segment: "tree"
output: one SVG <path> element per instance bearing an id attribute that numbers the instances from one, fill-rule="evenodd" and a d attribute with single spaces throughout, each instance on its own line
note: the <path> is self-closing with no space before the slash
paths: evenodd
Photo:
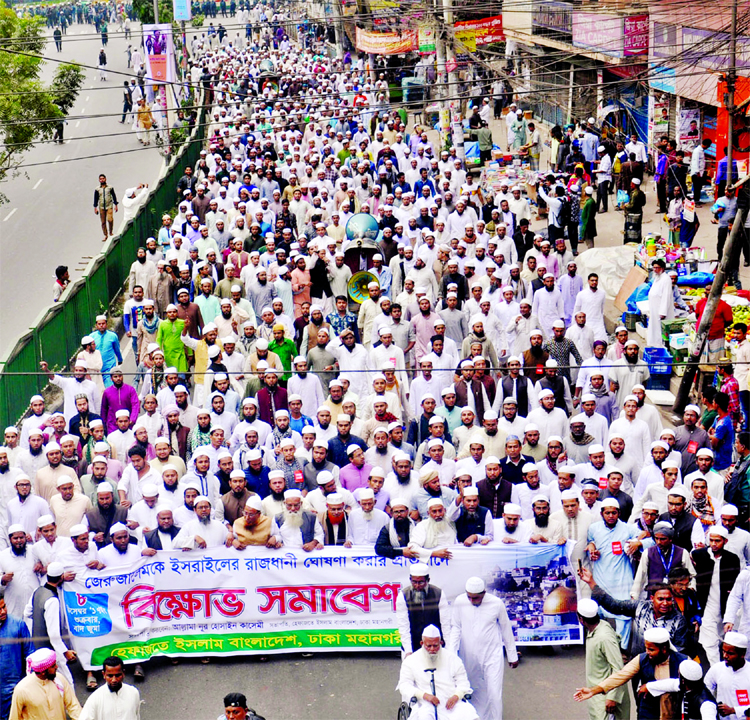
<path id="1" fill-rule="evenodd" d="M 85 77 L 84 71 L 76 65 L 62 64 L 58 66 L 51 84 L 47 86 L 39 80 L 43 61 L 41 56 L 45 43 L 43 19 L 36 17 L 20 18 L 11 10 L 0 7 L 0 184 L 19 175 L 24 154 L 37 142 L 51 139 L 58 123 L 66 117 L 72 108 Z M 7 197 L 0 191 L 0 204 L 7 202 Z"/>
<path id="2" fill-rule="evenodd" d="M 153 4 L 153 0 L 133 0 L 133 8 L 141 23 L 146 24 L 151 24 L 155 23 Z M 171 0 L 158 0 L 159 23 L 173 23 L 173 5 Z"/>

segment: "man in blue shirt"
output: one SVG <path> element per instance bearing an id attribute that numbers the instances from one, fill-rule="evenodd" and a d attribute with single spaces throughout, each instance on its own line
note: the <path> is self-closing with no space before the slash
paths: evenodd
<path id="1" fill-rule="evenodd" d="M 637 539 L 638 529 L 635 525 L 626 524 L 620 520 L 620 505 L 616 499 L 608 498 L 603 501 L 601 511 L 602 521 L 591 523 L 587 537 L 587 550 L 591 563 L 593 576 L 596 584 L 612 597 L 619 600 L 629 600 L 634 576 L 630 556 L 635 547 L 631 548 L 630 541 Z M 629 648 L 631 619 L 620 616 L 613 616 L 602 610 L 603 615 L 615 618 L 617 631 L 621 639 L 621 646 L 625 649 Z"/>
<path id="2" fill-rule="evenodd" d="M 109 371 L 118 364 L 123 362 L 119 341 L 117 334 L 107 329 L 107 319 L 106 315 L 100 315 L 96 317 L 95 325 L 96 329 L 93 334 L 94 342 L 102 357 L 102 376 L 105 387 L 111 386 L 112 382 Z"/>
<path id="3" fill-rule="evenodd" d="M 715 197 L 720 198 L 724 196 L 728 177 L 727 164 L 727 149 L 726 145 L 723 149 L 724 156 L 719 162 L 717 166 L 717 170 L 714 182 L 717 189 Z M 735 159 L 732 162 L 732 178 L 730 185 L 737 181 L 739 177 L 737 165 Z"/>
<path id="4" fill-rule="evenodd" d="M 717 414 L 713 424 L 709 430 L 709 436 L 714 455 L 714 468 L 722 477 L 727 478 L 732 461 L 732 455 L 735 438 L 733 422 L 729 412 L 730 399 L 728 394 L 723 392 L 717 392 L 714 400 Z"/>

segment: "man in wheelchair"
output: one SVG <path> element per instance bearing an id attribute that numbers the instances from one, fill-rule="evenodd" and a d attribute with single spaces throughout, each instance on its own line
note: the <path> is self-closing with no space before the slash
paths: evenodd
<path id="1" fill-rule="evenodd" d="M 463 663 L 457 655 L 444 648 L 439 628 L 430 624 L 423 630 L 421 648 L 403 660 L 397 689 L 401 694 L 403 702 L 399 712 L 399 720 L 409 717 L 413 706 L 415 720 L 478 720 L 478 714 L 467 699 L 473 693 Z"/>

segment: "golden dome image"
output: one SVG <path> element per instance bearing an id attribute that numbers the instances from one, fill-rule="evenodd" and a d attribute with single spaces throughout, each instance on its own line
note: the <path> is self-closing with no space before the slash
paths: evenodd
<path id="1" fill-rule="evenodd" d="M 543 610 L 543 615 L 560 615 L 568 613 L 575 613 L 577 606 L 577 598 L 575 590 L 563 586 L 559 586 L 552 591 L 544 601 Z"/>

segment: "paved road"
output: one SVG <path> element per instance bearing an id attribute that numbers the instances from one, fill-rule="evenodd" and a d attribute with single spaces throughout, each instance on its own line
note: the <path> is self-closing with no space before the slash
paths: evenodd
<path id="1" fill-rule="evenodd" d="M 186 661 L 175 667 L 167 661 L 157 661 L 147 666 L 148 676 L 146 682 L 139 686 L 145 703 L 141 720 L 215 720 L 222 712 L 221 700 L 227 692 L 240 691 L 247 695 L 251 707 L 268 720 L 337 720 L 347 718 L 359 720 L 395 720 L 400 700 L 395 690 L 401 661 L 393 653 L 322 653 L 310 658 L 303 658 L 299 655 L 269 656 L 266 663 L 252 657 L 240 660 L 217 660 L 205 666 L 196 661 Z M 550 650 L 527 648 L 520 666 L 513 671 L 506 666 L 504 688 L 504 720 L 585 720 L 588 716 L 586 707 L 571 700 L 574 689 L 583 685 L 583 647 Z M 77 682 L 79 700 L 84 703 L 86 696 L 83 681 Z"/>
<path id="2" fill-rule="evenodd" d="M 3 185 L 10 202 L 0 208 L 0 305 L 4 310 L 0 338 L 0 356 L 5 353 L 51 301 L 55 266 L 69 265 L 72 279 L 79 278 L 89 258 L 101 250 L 101 227 L 93 211 L 93 194 L 99 172 L 105 172 L 121 198 L 125 188 L 142 182 L 154 185 L 163 164 L 161 157 L 154 148 L 143 150 L 128 126 L 119 124 L 119 116 L 92 118 L 88 116 L 121 111 L 121 89 L 124 77 L 110 72 L 106 82 L 100 81 L 96 69 L 86 71 L 86 79 L 65 130 L 66 144 L 43 143 L 31 150 L 24 158 L 26 177 L 21 176 Z M 63 40 L 63 51 L 59 54 L 50 38 L 45 51 L 47 57 L 96 66 L 101 44 L 91 25 L 73 25 Z M 113 28 L 106 50 L 109 70 L 127 72 L 126 42 Z M 58 64 L 52 61 L 44 64 L 43 81 L 50 81 Z M 98 153 L 119 153 L 98 159 Z M 116 227 L 123 216 L 120 207 Z"/>

